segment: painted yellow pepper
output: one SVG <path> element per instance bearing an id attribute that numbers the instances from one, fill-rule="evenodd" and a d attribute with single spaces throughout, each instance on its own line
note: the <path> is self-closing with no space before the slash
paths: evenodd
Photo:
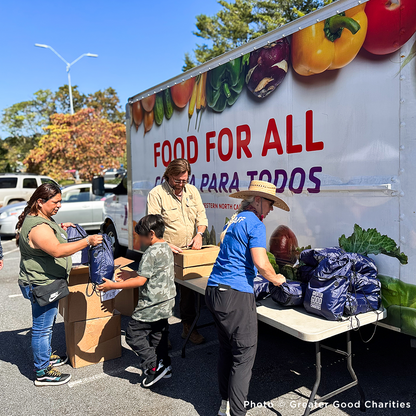
<path id="1" fill-rule="evenodd" d="M 301 30 L 292 35 L 292 64 L 295 71 L 299 74 L 304 76 L 308 76 L 321 73 L 327 70 L 339 69 L 345 66 L 353 60 L 363 45 L 366 36 L 368 23 L 365 11 L 365 3 L 348 10 L 344 13 L 333 16 L 323 21 Z"/>

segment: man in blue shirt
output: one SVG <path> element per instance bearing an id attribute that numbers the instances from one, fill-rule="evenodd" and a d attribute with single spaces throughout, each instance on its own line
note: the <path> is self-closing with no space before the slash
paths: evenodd
<path id="1" fill-rule="evenodd" d="M 276 274 L 267 257 L 266 244 L 266 230 L 262 221 L 274 207 L 289 211 L 285 202 L 276 196 L 276 188 L 273 184 L 262 181 L 252 181 L 248 190 L 235 193 L 229 196 L 243 199 L 238 212 L 230 219 L 221 235 L 221 248 L 208 282 L 206 294 L 206 303 L 213 315 L 217 328 L 220 346 L 218 369 L 219 387 L 222 401 L 218 416 L 243 416 L 247 413 L 244 404 L 247 398 L 257 345 L 257 318 L 253 282 L 258 270 L 265 278 L 277 286 L 285 282 L 284 275 Z"/>

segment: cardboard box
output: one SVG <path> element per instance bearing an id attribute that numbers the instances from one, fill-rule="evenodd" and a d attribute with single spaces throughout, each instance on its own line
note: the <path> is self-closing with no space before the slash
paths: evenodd
<path id="1" fill-rule="evenodd" d="M 80 321 L 84 321 L 89 319 L 107 317 L 112 316 L 114 308 L 114 299 L 102 302 L 100 296 L 95 293 L 92 293 L 93 288 L 92 284 L 88 285 L 89 279 L 89 268 L 85 266 L 80 266 L 71 270 L 68 286 L 70 292 L 68 296 L 60 300 L 59 305 L 59 312 L 63 317 L 65 322 L 70 323 Z"/>
<path id="2" fill-rule="evenodd" d="M 132 316 L 133 312 L 137 305 L 139 296 L 139 291 L 138 287 L 133 289 L 124 289 L 119 292 L 116 296 L 114 300 L 114 309 L 118 311 L 121 315 L 128 316 Z"/>
<path id="3" fill-rule="evenodd" d="M 124 289 L 119 292 L 116 296 L 114 300 L 114 308 L 122 315 L 127 316 L 131 316 L 138 302 L 139 292 L 138 287 L 133 289 Z M 121 257 L 116 259 L 115 260 L 115 265 L 124 270 L 128 271 L 132 271 L 132 269 L 126 266 L 133 262 L 132 260 Z"/>
<path id="4" fill-rule="evenodd" d="M 183 252 L 174 254 L 174 264 L 182 268 L 185 268 L 206 265 L 210 265 L 214 264 L 218 255 L 220 249 L 218 246 L 210 245 L 206 245 L 201 248 L 201 250 L 183 249 Z"/>
<path id="5" fill-rule="evenodd" d="M 65 322 L 74 322 L 97 318 L 112 316 L 116 301 L 112 299 L 102 302 L 100 298 L 96 293 L 92 293 L 93 287 L 89 282 L 89 266 L 78 266 L 73 268 L 70 273 L 68 283 L 70 294 L 66 297 L 60 300 L 59 307 L 59 312 L 63 317 Z M 118 306 L 122 315 L 130 310 L 134 301 L 134 293 L 124 295 L 119 299 Z M 133 262 L 132 260 L 122 257 L 114 260 L 115 266 L 123 267 Z"/>
<path id="6" fill-rule="evenodd" d="M 67 355 L 71 364 L 74 368 L 78 368 L 120 357 L 122 355 L 121 344 L 121 338 L 120 315 L 115 315 L 109 317 L 99 318 L 76 322 L 66 323 L 65 324 Z"/>
<path id="7" fill-rule="evenodd" d="M 186 280 L 200 277 L 209 276 L 211 272 L 219 252 L 219 246 L 208 245 L 207 246 L 203 246 L 201 250 L 184 249 L 182 253 L 174 254 L 174 262 L 175 278 L 182 280 Z"/>
<path id="8" fill-rule="evenodd" d="M 180 266 L 175 265 L 174 268 L 175 274 L 175 278 L 182 280 L 187 280 L 196 278 L 209 276 L 211 273 L 213 268 L 213 264 L 209 264 L 211 265 L 196 266 L 198 267 L 181 268 Z"/>

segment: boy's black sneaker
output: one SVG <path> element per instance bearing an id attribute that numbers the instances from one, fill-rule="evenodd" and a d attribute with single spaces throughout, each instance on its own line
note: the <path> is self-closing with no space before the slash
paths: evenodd
<path id="1" fill-rule="evenodd" d="M 53 367 L 58 367 L 63 365 L 67 363 L 68 359 L 68 357 L 66 356 L 59 356 L 54 353 L 53 352 L 50 358 L 50 365 Z"/>
<path id="2" fill-rule="evenodd" d="M 56 386 L 65 384 L 71 379 L 71 375 L 67 374 L 63 374 L 54 368 L 50 364 L 47 369 L 36 372 L 35 386 Z"/>
<path id="3" fill-rule="evenodd" d="M 163 378 L 167 374 L 168 370 L 168 368 L 163 365 L 163 360 L 161 360 L 155 370 L 150 369 L 147 371 L 147 375 L 145 379 L 143 380 L 142 385 L 143 387 L 148 388 L 155 384 Z"/>
<path id="4" fill-rule="evenodd" d="M 172 376 L 172 368 L 170 365 L 166 367 L 167 369 L 167 371 L 163 378 L 166 379 L 171 378 Z"/>
<path id="5" fill-rule="evenodd" d="M 168 379 L 172 377 L 172 368 L 170 364 L 169 366 L 165 367 L 167 368 L 167 372 L 166 373 L 163 377 L 164 379 Z M 148 376 L 149 374 L 150 369 L 147 369 L 143 371 L 143 372 L 145 376 Z M 160 360 L 160 363 L 163 363 L 163 360 Z"/>

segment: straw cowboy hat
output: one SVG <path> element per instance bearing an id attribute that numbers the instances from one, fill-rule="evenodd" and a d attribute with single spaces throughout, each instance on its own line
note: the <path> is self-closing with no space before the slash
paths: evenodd
<path id="1" fill-rule="evenodd" d="M 274 206 L 281 209 L 286 211 L 290 211 L 290 210 L 286 203 L 281 199 L 276 196 L 276 186 L 268 182 L 264 181 L 256 180 L 252 180 L 248 190 L 236 192 L 228 196 L 239 199 L 244 199 L 252 196 L 256 197 L 256 196 L 264 198 L 270 200 L 274 202 Z"/>

